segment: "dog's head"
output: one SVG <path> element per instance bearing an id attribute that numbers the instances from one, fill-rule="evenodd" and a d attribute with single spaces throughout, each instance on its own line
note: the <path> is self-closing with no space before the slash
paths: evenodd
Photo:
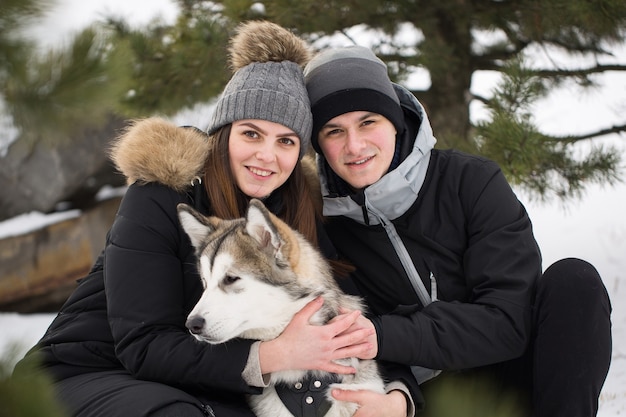
<path id="1" fill-rule="evenodd" d="M 219 343 L 238 337 L 268 340 L 280 334 L 291 318 L 303 305 L 315 296 L 315 286 L 305 278 L 325 271 L 312 271 L 316 267 L 323 268 L 323 263 L 304 238 L 271 213 L 259 200 L 251 200 L 245 219 L 227 220 L 203 216 L 188 205 L 180 204 L 178 210 L 180 222 L 196 251 L 199 273 L 203 282 L 204 290 L 200 299 L 189 315 L 186 325 L 197 338 L 212 343 Z"/>

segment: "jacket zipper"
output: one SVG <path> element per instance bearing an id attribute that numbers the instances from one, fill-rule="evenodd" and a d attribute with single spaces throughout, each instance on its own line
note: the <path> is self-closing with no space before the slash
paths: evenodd
<path id="1" fill-rule="evenodd" d="M 409 280 L 417 295 L 419 300 L 424 308 L 437 299 L 437 286 L 434 274 L 430 271 L 430 276 L 431 294 L 429 295 L 421 278 L 412 261 L 404 244 L 398 234 L 392 222 L 380 211 L 374 207 L 370 206 L 366 195 L 365 197 L 364 206 L 367 211 L 376 217 L 385 230 L 400 260 L 403 267 L 409 278 Z M 364 221 L 368 222 L 367 215 Z"/>

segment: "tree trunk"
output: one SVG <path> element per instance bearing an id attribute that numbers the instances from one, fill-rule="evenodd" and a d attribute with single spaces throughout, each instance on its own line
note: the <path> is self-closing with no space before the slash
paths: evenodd
<path id="1" fill-rule="evenodd" d="M 464 9 L 460 8 L 449 12 L 440 11 L 435 21 L 426 25 L 415 22 L 416 26 L 423 29 L 425 40 L 422 48 L 423 54 L 423 59 L 429 63 L 428 67 L 431 79 L 431 88 L 419 98 L 425 106 L 440 148 L 454 148 L 467 150 L 471 147 L 468 141 L 471 125 L 469 115 L 470 87 L 473 72 L 471 50 L 472 38 L 469 19 L 452 15 L 452 13 L 462 14 Z"/>

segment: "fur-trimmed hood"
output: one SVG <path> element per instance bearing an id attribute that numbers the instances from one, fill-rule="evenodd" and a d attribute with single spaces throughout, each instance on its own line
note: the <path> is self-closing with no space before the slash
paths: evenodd
<path id="1" fill-rule="evenodd" d="M 209 140 L 210 136 L 198 129 L 190 127 L 180 127 L 165 119 L 153 117 L 133 121 L 120 136 L 115 139 L 110 149 L 110 157 L 119 172 L 125 176 L 128 184 L 158 182 L 181 192 L 190 188 L 194 179 L 203 175 L 205 161 L 210 147 Z M 315 162 L 311 154 L 307 154 L 302 158 L 301 163 L 307 180 L 316 197 L 314 202 L 321 204 L 321 192 Z"/>
<path id="2" fill-rule="evenodd" d="M 135 182 L 146 183 L 157 182 L 168 186 L 178 191 L 183 191 L 189 188 L 193 180 L 202 174 L 209 147 L 208 136 L 200 130 L 194 128 L 180 127 L 165 119 L 155 117 L 135 121 L 114 141 L 110 150 L 110 157 L 116 167 L 126 178 L 129 185 Z"/>

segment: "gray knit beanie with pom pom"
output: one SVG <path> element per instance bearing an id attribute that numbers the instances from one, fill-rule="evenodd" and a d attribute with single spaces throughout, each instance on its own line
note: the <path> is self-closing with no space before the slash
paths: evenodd
<path id="1" fill-rule="evenodd" d="M 237 29 L 237 33 L 231 40 L 229 49 L 230 61 L 234 74 L 218 100 L 208 128 L 208 133 L 212 134 L 220 128 L 235 121 L 245 119 L 261 119 L 281 124 L 293 130 L 300 138 L 300 158 L 306 153 L 310 145 L 310 138 L 313 123 L 309 100 L 303 77 L 303 68 L 310 58 L 310 52 L 305 42 L 283 27 L 267 21 L 251 21 L 241 24 Z"/>
<path id="2" fill-rule="evenodd" d="M 330 120 L 339 115 L 355 111 L 369 111 L 383 115 L 394 125 L 398 133 L 403 132 L 405 128 L 403 112 L 397 95 L 387 72 L 387 65 L 381 60 L 368 48 L 360 46 L 347 46 L 349 47 L 331 48 L 322 51 L 312 58 L 304 70 L 306 83 L 314 117 L 314 123 L 312 136 L 313 146 L 317 152 L 321 153 L 318 141 L 318 135 L 321 128 Z"/>

